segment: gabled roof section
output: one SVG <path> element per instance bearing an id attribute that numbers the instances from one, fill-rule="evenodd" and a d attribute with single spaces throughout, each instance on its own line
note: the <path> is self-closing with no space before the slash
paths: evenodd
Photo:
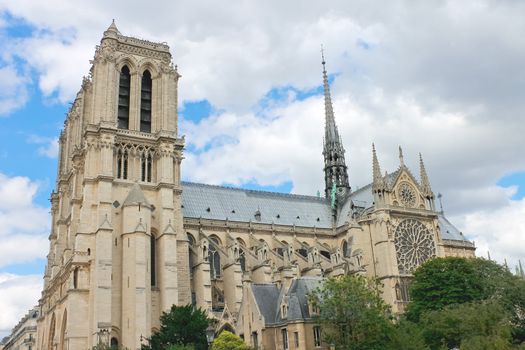
<path id="1" fill-rule="evenodd" d="M 187 218 L 199 218 L 217 220 L 227 220 L 241 222 L 250 222 L 258 223 L 307 227 L 332 228 L 332 218 L 330 204 L 326 199 L 313 196 L 308 196 L 251 190 L 186 182 L 182 182 L 182 194 L 183 216 Z"/>
<path id="2" fill-rule="evenodd" d="M 139 184 L 138 183 L 134 183 L 127 196 L 123 203 L 122 207 L 133 205 L 141 205 L 149 207 L 151 206 L 149 202 L 147 200 Z"/>
<path id="3" fill-rule="evenodd" d="M 276 283 L 256 284 L 252 284 L 252 291 L 259 309 L 264 316 L 266 325 L 270 325 L 288 321 L 306 320 L 311 318 L 308 305 L 308 294 L 321 285 L 324 279 L 320 277 L 312 277 L 304 276 L 294 280 L 286 293 L 284 288 L 278 289 Z M 282 318 L 281 311 L 281 304 L 284 297 L 288 297 L 288 310 L 286 318 Z"/>
<path id="4" fill-rule="evenodd" d="M 275 322 L 276 316 L 276 311 L 278 307 L 279 296 L 280 292 L 276 285 L 277 284 L 258 284 L 254 283 L 251 286 L 254 297 L 258 307 L 260 311 L 265 319 L 265 324 L 271 324 Z"/>
<path id="5" fill-rule="evenodd" d="M 438 216 L 438 221 L 440 229 L 442 239 L 462 241 L 467 241 L 467 240 L 464 236 L 461 231 L 460 231 L 445 217 L 443 213 L 439 213 Z"/>

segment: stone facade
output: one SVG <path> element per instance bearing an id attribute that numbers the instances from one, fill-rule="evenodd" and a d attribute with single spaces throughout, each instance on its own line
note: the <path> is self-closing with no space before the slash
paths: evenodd
<path id="1" fill-rule="evenodd" d="M 28 312 L 13 329 L 10 336 L 6 338 L 2 345 L 2 350 L 32 350 L 36 349 L 37 339 L 37 320 L 39 316 L 39 311 L 36 307 L 28 311 Z"/>
<path id="2" fill-rule="evenodd" d="M 96 51 L 91 68 L 68 114 L 60 139 L 60 151 L 56 189 L 52 196 L 52 228 L 38 323 L 38 350 L 71 350 L 91 348 L 101 341 L 130 350 L 139 348 L 143 338 L 159 328 L 159 315 L 173 304 L 182 305 L 193 303 L 217 319 L 217 330 L 230 329 L 243 336 L 247 342 L 260 348 L 275 349 L 279 330 L 263 331 L 275 327 L 258 318 L 249 322 L 257 307 L 249 291 L 254 284 L 271 284 L 285 293 L 301 278 L 318 278 L 358 272 L 380 279 L 384 286 L 384 299 L 399 313 L 408 300 L 407 289 L 412 270 L 430 257 L 448 255 L 473 256 L 475 247 L 434 207 L 434 198 L 422 159 L 418 181 L 404 164 L 401 151 L 399 169 L 389 175 L 382 175 L 374 148 L 372 184 L 351 193 L 342 144 L 335 124 L 326 74 L 324 69 L 325 103 L 329 133 L 324 145 L 326 198 L 246 190 L 181 182 L 181 164 L 184 141 L 177 133 L 177 84 L 180 76 L 171 62 L 171 55 L 166 45 L 122 36 L 113 23 L 106 31 Z M 288 327 L 290 348 L 314 349 L 313 323 L 307 318 Z M 295 333 L 300 334 L 299 347 L 295 347 Z"/>

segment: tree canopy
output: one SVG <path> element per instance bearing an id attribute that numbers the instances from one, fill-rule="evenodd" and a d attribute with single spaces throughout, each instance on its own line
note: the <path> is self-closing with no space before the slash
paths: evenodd
<path id="1" fill-rule="evenodd" d="M 212 344 L 211 350 L 249 350 L 250 348 L 244 342 L 240 337 L 228 331 L 222 331 Z"/>
<path id="2" fill-rule="evenodd" d="M 333 344 L 339 349 L 384 349 L 389 340 L 388 336 L 391 331 L 392 324 L 389 319 L 390 315 L 389 309 L 381 297 L 375 285 L 369 280 L 364 277 L 356 275 L 348 275 L 326 280 L 324 284 L 310 295 L 310 300 L 313 306 L 320 311 L 318 319 L 322 326 L 324 339 L 328 344 Z"/>
<path id="3" fill-rule="evenodd" d="M 415 271 L 410 291 L 411 300 L 408 306 L 406 318 L 417 323 L 423 314 L 433 311 L 443 310 L 448 307 L 470 303 L 482 309 L 481 301 L 496 301 L 506 314 L 512 326 L 512 333 L 515 341 L 525 341 L 525 281 L 511 274 L 507 269 L 493 261 L 477 258 L 468 258 L 447 257 L 433 259 L 425 263 Z"/>
<path id="4" fill-rule="evenodd" d="M 421 266 L 415 271 L 411 290 L 411 300 L 408 305 L 408 312 L 396 319 L 390 315 L 389 309 L 382 300 L 379 292 L 380 286 L 372 281 L 360 276 L 347 276 L 329 279 L 318 289 L 309 296 L 313 307 L 320 310 L 317 322 L 321 324 L 325 341 L 339 349 L 365 350 L 370 349 L 441 350 L 447 349 L 474 350 L 492 350 L 525 349 L 525 281 L 513 275 L 505 268 L 492 261 L 476 258 L 449 258 L 434 258 Z"/>
<path id="5" fill-rule="evenodd" d="M 180 306 L 173 305 L 169 312 L 165 312 L 161 315 L 160 320 L 161 326 L 159 331 L 154 333 L 148 340 L 148 345 L 143 345 L 144 350 L 184 349 L 193 347 L 197 350 L 203 349 L 207 349 L 206 330 L 210 322 L 205 313 L 200 309 L 195 309 L 192 305 Z"/>

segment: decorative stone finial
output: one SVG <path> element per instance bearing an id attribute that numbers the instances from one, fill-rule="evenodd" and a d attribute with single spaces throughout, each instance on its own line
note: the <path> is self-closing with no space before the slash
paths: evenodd
<path id="1" fill-rule="evenodd" d="M 405 166 L 404 162 L 404 158 L 402 148 L 403 147 L 399 146 L 399 158 L 401 167 L 404 167 Z"/>
<path id="2" fill-rule="evenodd" d="M 420 161 L 420 175 L 421 185 L 422 191 L 424 196 L 431 198 L 433 198 L 434 197 L 428 177 L 423 160 L 421 153 L 419 153 Z"/>
<path id="3" fill-rule="evenodd" d="M 115 20 L 113 19 L 111 24 L 108 28 L 104 33 L 104 37 L 115 37 L 120 34 L 120 33 L 117 27 L 116 28 Z"/>
<path id="4" fill-rule="evenodd" d="M 384 183 L 380 167 L 378 160 L 374 143 L 372 144 L 373 160 L 373 191 L 378 192 L 385 190 L 385 183 Z"/>

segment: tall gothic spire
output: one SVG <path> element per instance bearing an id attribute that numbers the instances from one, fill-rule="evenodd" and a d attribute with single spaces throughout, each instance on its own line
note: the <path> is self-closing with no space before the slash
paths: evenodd
<path id="1" fill-rule="evenodd" d="M 325 64 L 324 53 L 322 49 L 323 82 L 325 105 L 325 132 L 323 149 L 325 180 L 325 197 L 330 199 L 332 190 L 335 184 L 338 197 L 343 197 L 351 191 L 348 179 L 348 174 L 344 156 L 345 151 L 342 144 L 335 121 L 327 74 Z"/>
<path id="2" fill-rule="evenodd" d="M 372 187 L 374 192 L 377 192 L 385 190 L 385 184 L 381 171 L 374 144 L 372 144 L 373 158 L 373 183 Z"/>
<path id="3" fill-rule="evenodd" d="M 420 176 L 422 191 L 424 196 L 429 197 L 433 197 L 434 195 L 432 191 L 428 176 L 425 167 L 421 153 L 419 154 L 420 158 Z"/>

